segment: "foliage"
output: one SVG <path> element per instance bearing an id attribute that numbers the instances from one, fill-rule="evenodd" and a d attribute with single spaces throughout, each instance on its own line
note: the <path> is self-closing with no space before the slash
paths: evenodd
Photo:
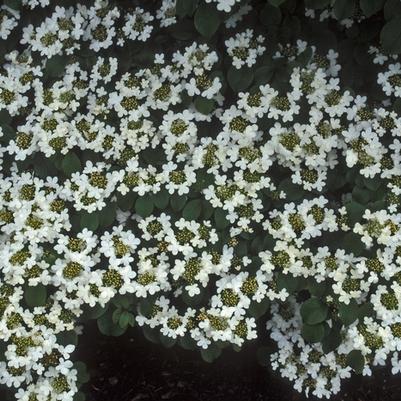
<path id="1" fill-rule="evenodd" d="M 79 390 L 89 379 L 84 362 L 72 362 L 82 323 L 95 319 L 102 335 L 119 336 L 138 324 L 147 340 L 199 351 L 206 362 L 213 362 L 229 345 L 236 349 L 259 336 L 275 342 L 275 352 L 263 346 L 257 356 L 263 365 L 269 365 L 296 384 L 296 390 L 327 398 L 340 390 L 340 381 L 354 373 L 372 374 L 372 367 L 390 359 L 393 374 L 401 371 L 397 350 L 401 343 L 401 177 L 400 135 L 401 123 L 401 67 L 397 55 L 401 50 L 401 3 L 397 0 L 216 0 L 92 1 L 4 0 L 0 25 L 2 68 L 0 72 L 0 232 L 0 301 L 1 331 L 0 380 L 25 401 L 84 400 L 84 390 Z"/>

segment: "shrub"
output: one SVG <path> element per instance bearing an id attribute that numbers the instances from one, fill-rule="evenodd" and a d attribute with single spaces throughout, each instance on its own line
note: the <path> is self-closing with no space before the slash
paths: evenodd
<path id="1" fill-rule="evenodd" d="M 102 334 L 118 336 L 137 324 L 149 340 L 200 351 L 204 360 L 214 361 L 228 345 L 237 349 L 257 337 L 273 339 L 277 349 L 267 354 L 261 348 L 259 358 L 294 383 L 294 389 L 325 398 L 340 391 L 341 381 L 355 372 L 370 375 L 374 366 L 390 362 L 393 375 L 401 371 L 398 353 L 401 348 L 401 141 L 401 67 L 396 54 L 401 51 L 401 3 L 394 0 L 304 0 L 237 1 L 233 0 L 92 1 L 4 0 L 0 25 L 2 62 L 0 77 L 1 162 L 0 211 L 1 238 L 0 289 L 0 381 L 21 401 L 83 400 L 79 386 L 88 380 L 85 364 L 71 357 L 85 321 L 95 318 Z"/>

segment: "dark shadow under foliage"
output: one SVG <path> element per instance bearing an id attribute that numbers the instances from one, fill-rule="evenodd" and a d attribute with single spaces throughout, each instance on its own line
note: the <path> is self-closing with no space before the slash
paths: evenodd
<path id="1" fill-rule="evenodd" d="M 308 401 L 305 397 L 294 391 L 285 379 L 280 379 L 278 375 L 257 363 L 257 350 L 261 345 L 256 341 L 246 344 L 240 353 L 229 348 L 225 349 L 222 356 L 211 364 L 203 361 L 199 354 L 184 350 L 177 346 L 168 349 L 159 344 L 154 344 L 146 340 L 138 328 L 132 329 L 121 337 L 109 337 L 98 334 L 96 327 L 90 326 L 86 328 L 86 335 L 81 337 L 77 352 L 79 359 L 86 361 L 92 379 L 83 388 L 89 401 L 161 401 L 165 400 L 176 401 Z M 374 377 L 366 378 L 355 376 L 344 384 L 341 394 L 331 401 L 399 401 L 401 393 L 401 381 L 395 377 L 389 377 L 386 371 L 376 369 Z"/>

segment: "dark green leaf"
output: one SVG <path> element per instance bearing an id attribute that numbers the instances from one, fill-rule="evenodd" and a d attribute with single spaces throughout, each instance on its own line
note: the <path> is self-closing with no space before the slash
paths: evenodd
<path id="1" fill-rule="evenodd" d="M 384 51 L 390 54 L 397 54 L 401 52 L 401 15 L 398 15 L 385 24 L 381 32 L 380 37 L 381 43 Z"/>
<path id="2" fill-rule="evenodd" d="M 355 0 L 336 0 L 333 9 L 335 15 L 338 20 L 342 20 L 348 18 L 352 16 L 355 10 L 356 2 Z"/>
<path id="3" fill-rule="evenodd" d="M 176 341 L 177 340 L 171 337 L 166 336 L 160 333 L 159 334 L 160 343 L 166 348 L 170 348 L 175 345 Z"/>
<path id="4" fill-rule="evenodd" d="M 379 177 L 369 178 L 365 178 L 364 176 L 363 180 L 364 184 L 369 190 L 373 191 L 377 191 L 379 188 L 382 182 L 382 181 Z M 401 5 L 401 2 L 400 3 Z"/>
<path id="5" fill-rule="evenodd" d="M 118 323 L 120 327 L 126 329 L 129 324 L 131 320 L 133 315 L 127 311 L 123 311 L 120 315 L 119 318 Z"/>
<path id="6" fill-rule="evenodd" d="M 167 190 L 163 189 L 153 195 L 153 200 L 154 204 L 157 208 L 162 210 L 166 208 L 169 202 L 170 196 Z"/>
<path id="7" fill-rule="evenodd" d="M 99 318 L 97 320 L 97 325 L 100 332 L 105 335 L 110 336 L 119 336 L 123 334 L 126 330 L 125 328 L 121 328 L 118 324 L 114 324 L 112 317 L 112 314 L 109 310 L 108 312 L 104 314 Z"/>
<path id="8" fill-rule="evenodd" d="M 65 346 L 69 344 L 76 345 L 78 344 L 78 337 L 77 333 L 73 330 L 71 330 L 69 331 L 61 332 L 57 334 L 57 343 Z"/>
<path id="9" fill-rule="evenodd" d="M 257 319 L 264 315 L 267 311 L 271 302 L 267 299 L 265 299 L 260 302 L 258 302 L 252 301 L 252 302 L 248 310 L 249 314 L 256 319 Z"/>
<path id="10" fill-rule="evenodd" d="M 324 338 L 322 341 L 322 344 L 323 352 L 327 354 L 328 353 L 333 351 L 336 350 L 341 343 L 342 341 L 341 332 L 339 327 L 333 327 L 330 331 Z"/>
<path id="11" fill-rule="evenodd" d="M 48 77 L 54 78 L 62 76 L 64 72 L 66 66 L 68 62 L 68 60 L 66 56 L 56 55 L 49 59 L 48 59 L 46 64 L 45 71 L 45 76 Z"/>
<path id="12" fill-rule="evenodd" d="M 177 193 L 173 193 L 175 194 L 171 195 L 170 202 L 171 208 L 176 212 L 182 210 L 185 205 L 187 201 L 187 196 L 185 195 L 178 195 Z"/>
<path id="13" fill-rule="evenodd" d="M 274 7 L 278 7 L 286 1 L 287 0 L 268 0 L 270 4 L 274 6 Z"/>
<path id="14" fill-rule="evenodd" d="M 66 175 L 70 175 L 73 173 L 81 170 L 81 162 L 79 158 L 76 154 L 75 152 L 71 151 L 70 152 L 66 154 L 63 158 L 61 163 L 61 167 L 63 171 Z"/>
<path id="15" fill-rule="evenodd" d="M 47 291 L 46 286 L 45 286 L 41 284 L 37 284 L 36 286 L 28 286 L 25 288 L 24 295 L 25 300 L 28 306 L 33 307 L 40 306 L 44 306 L 46 302 L 47 296 Z"/>
<path id="16" fill-rule="evenodd" d="M 313 343 L 321 342 L 325 334 L 325 328 L 324 324 L 320 323 L 321 324 L 313 325 L 303 324 L 301 332 L 302 337 L 308 342 Z"/>
<path id="17" fill-rule="evenodd" d="M 279 8 L 275 7 L 270 4 L 266 4 L 262 10 L 259 16 L 260 21 L 268 28 L 272 28 L 272 25 L 277 25 L 280 23 L 281 19 L 281 12 Z"/>
<path id="18" fill-rule="evenodd" d="M 401 14 L 401 2 L 398 0 L 387 0 L 384 7 L 384 15 L 386 20 L 391 20 L 395 16 Z"/>
<path id="19" fill-rule="evenodd" d="M 229 225 L 229 222 L 226 217 L 227 216 L 227 212 L 224 210 L 220 208 L 216 208 L 214 213 L 214 217 L 216 225 L 217 230 L 221 230 L 225 228 Z"/>
<path id="20" fill-rule="evenodd" d="M 353 323 L 359 316 L 359 309 L 358 305 L 355 300 L 351 300 L 349 304 L 347 305 L 341 302 L 338 308 L 339 316 L 344 325 L 348 326 L 349 325 Z"/>
<path id="21" fill-rule="evenodd" d="M 380 11 L 383 7 L 385 2 L 385 0 L 360 0 L 360 7 L 362 10 L 365 16 L 369 17 Z"/>
<path id="22" fill-rule="evenodd" d="M 215 101 L 212 99 L 207 99 L 200 96 L 199 96 L 195 98 L 194 103 L 196 110 L 205 115 L 207 115 L 213 112 L 215 108 Z"/>
<path id="23" fill-rule="evenodd" d="M 303 188 L 298 185 L 292 183 L 291 179 L 289 178 L 288 178 L 284 180 L 278 185 L 278 189 L 279 191 L 283 191 L 286 193 L 286 197 L 289 201 L 293 201 L 301 199 L 304 195 L 304 191 Z"/>
<path id="24" fill-rule="evenodd" d="M 203 36 L 207 38 L 211 38 L 217 30 L 220 24 L 220 20 L 218 12 L 215 6 L 206 4 L 202 4 L 197 10 L 194 17 L 194 21 L 195 27 L 199 33 Z"/>
<path id="25" fill-rule="evenodd" d="M 306 8 L 315 9 L 322 9 L 328 6 L 330 2 L 330 0 L 305 0 L 305 6 Z"/>
<path id="26" fill-rule="evenodd" d="M 251 84 L 253 80 L 254 76 L 252 70 L 245 68 L 237 69 L 234 67 L 230 67 L 227 74 L 227 79 L 230 86 L 235 92 L 245 91 Z"/>
<path id="27" fill-rule="evenodd" d="M 290 274 L 287 274 L 279 273 L 276 279 L 277 283 L 277 287 L 279 291 L 285 288 L 289 293 L 293 293 L 297 291 L 300 287 L 302 282 L 303 281 L 301 277 L 295 277 Z"/>
<path id="28" fill-rule="evenodd" d="M 274 67 L 272 66 L 263 66 L 258 68 L 255 72 L 254 76 L 254 80 L 256 85 L 263 85 L 269 82 L 271 79 L 274 73 Z"/>
<path id="29" fill-rule="evenodd" d="M 113 224 L 115 220 L 116 216 L 116 210 L 117 206 L 115 202 L 110 202 L 109 204 L 100 211 L 98 212 L 99 220 L 99 225 L 103 228 L 105 228 Z"/>
<path id="30" fill-rule="evenodd" d="M 369 202 L 370 198 L 370 193 L 368 190 L 360 188 L 361 187 L 355 186 L 352 192 L 352 196 L 355 201 L 362 205 L 366 205 Z"/>
<path id="31" fill-rule="evenodd" d="M 196 199 L 189 201 L 184 208 L 182 214 L 185 220 L 195 220 L 200 216 L 202 209 L 202 204 L 201 199 Z"/>
<path id="32" fill-rule="evenodd" d="M 343 248 L 350 252 L 352 252 L 355 256 L 359 256 L 366 248 L 365 244 L 361 241 L 361 237 L 356 234 L 352 232 L 349 232 L 343 236 Z"/>
<path id="33" fill-rule="evenodd" d="M 303 303 L 300 310 L 301 315 L 304 322 L 310 325 L 314 325 L 322 322 L 326 320 L 328 313 L 328 307 L 317 298 L 310 298 Z"/>
<path id="34" fill-rule="evenodd" d="M 154 207 L 153 200 L 151 196 L 149 195 L 143 195 L 145 196 L 138 197 L 138 198 L 135 203 L 135 212 L 142 217 L 145 218 L 151 215 L 153 211 Z"/>
<path id="35" fill-rule="evenodd" d="M 74 367 L 77 371 L 77 378 L 79 383 L 86 383 L 90 380 L 90 376 L 88 372 L 87 367 L 85 363 L 81 361 L 77 361 L 75 362 L 74 363 Z"/>
<path id="36" fill-rule="evenodd" d="M 176 5 L 176 12 L 178 16 L 183 17 L 187 15 L 189 16 L 192 15 L 196 7 L 196 0 L 177 0 Z"/>
<path id="37" fill-rule="evenodd" d="M 5 5 L 15 10 L 20 10 L 22 6 L 22 0 L 4 0 L 4 5 Z"/>
<path id="38" fill-rule="evenodd" d="M 354 224 L 357 222 L 361 221 L 363 215 L 366 209 L 367 208 L 363 205 L 357 202 L 353 201 L 349 202 L 345 205 L 345 206 L 349 218 L 351 223 Z"/>
<path id="39" fill-rule="evenodd" d="M 95 212 L 89 213 L 85 211 L 81 211 L 83 212 L 80 212 L 80 225 L 81 229 L 87 228 L 89 230 L 94 231 L 98 228 L 99 224 L 99 217 L 97 213 Z"/>
<path id="40" fill-rule="evenodd" d="M 347 356 L 347 364 L 354 369 L 356 373 L 362 373 L 365 363 L 365 359 L 360 350 L 352 350 Z"/>
<path id="41" fill-rule="evenodd" d="M 80 391 L 78 391 L 74 396 L 73 401 L 84 401 L 86 400 L 86 396 L 84 392 Z"/>
<path id="42" fill-rule="evenodd" d="M 221 355 L 221 348 L 212 343 L 212 344 L 208 345 L 210 346 L 206 349 L 202 349 L 201 352 L 202 359 L 207 362 L 211 363 Z"/>

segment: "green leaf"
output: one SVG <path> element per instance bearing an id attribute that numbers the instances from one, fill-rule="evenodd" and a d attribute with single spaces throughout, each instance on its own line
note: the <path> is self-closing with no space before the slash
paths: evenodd
<path id="1" fill-rule="evenodd" d="M 326 320 L 328 313 L 328 309 L 327 305 L 323 303 L 317 298 L 310 298 L 303 303 L 300 309 L 301 316 L 304 322 L 310 325 L 314 325 L 322 322 Z"/>
<path id="2" fill-rule="evenodd" d="M 357 373 L 362 373 L 365 363 L 365 359 L 360 350 L 353 350 L 348 354 L 346 359 L 348 366 L 352 367 L 355 371 Z"/>
<path id="3" fill-rule="evenodd" d="M 251 69 L 247 68 L 236 69 L 235 67 L 230 67 L 227 74 L 227 79 L 230 86 L 233 90 L 235 92 L 245 91 L 251 84 L 253 80 L 254 75 Z"/>
<path id="4" fill-rule="evenodd" d="M 125 328 L 121 328 L 118 324 L 114 324 L 112 317 L 112 313 L 109 311 L 103 315 L 99 318 L 97 320 L 97 325 L 99 330 L 103 335 L 112 336 L 119 336 L 123 334 L 126 330 Z"/>
<path id="5" fill-rule="evenodd" d="M 9 143 L 9 141 L 15 138 L 16 134 L 15 130 L 10 125 L 6 124 L 2 124 L 1 129 L 3 135 L 1 136 L 0 137 L 0 142 L 7 144 Z"/>
<path id="6" fill-rule="evenodd" d="M 121 328 L 127 328 L 130 323 L 131 321 L 132 323 L 133 316 L 130 312 L 126 311 L 124 311 L 120 314 L 119 318 L 118 323 Z"/>
<path id="7" fill-rule="evenodd" d="M 205 115 L 207 115 L 213 112 L 215 108 L 215 102 L 213 99 L 209 99 L 201 97 L 202 96 L 197 96 L 194 101 L 194 105 L 196 109 L 196 110 Z"/>
<path id="8" fill-rule="evenodd" d="M 336 0 L 333 9 L 335 15 L 338 20 L 342 20 L 348 18 L 352 16 L 355 10 L 356 1 L 354 0 Z"/>
<path id="9" fill-rule="evenodd" d="M 375 14 L 381 10 L 382 10 L 383 6 L 384 6 L 385 0 L 360 0 L 360 7 L 366 17 L 369 17 Z"/>
<path id="10" fill-rule="evenodd" d="M 338 308 L 339 316 L 344 325 L 348 326 L 358 319 L 359 315 L 359 309 L 358 305 L 355 300 L 351 300 L 349 304 L 347 305 L 343 303 L 340 303 Z"/>
<path id="11" fill-rule="evenodd" d="M 162 210 L 166 208 L 169 202 L 170 196 L 167 190 L 163 189 L 153 195 L 153 202 L 154 204 L 157 208 Z"/>
<path id="12" fill-rule="evenodd" d="M 271 302 L 267 299 L 265 299 L 260 302 L 259 303 L 254 301 L 252 301 L 248 311 L 249 314 L 256 319 L 257 319 L 264 315 L 267 311 Z"/>
<path id="13" fill-rule="evenodd" d="M 381 32 L 380 37 L 381 43 L 384 51 L 390 54 L 397 54 L 401 52 L 401 15 L 398 15 L 385 24 Z"/>
<path id="14" fill-rule="evenodd" d="M 175 193 L 171 196 L 170 201 L 170 205 L 173 210 L 173 211 L 177 212 L 183 209 L 187 201 L 187 196 L 183 195 L 179 195 L 176 193 Z"/>
<path id="15" fill-rule="evenodd" d="M 49 59 L 48 59 L 46 64 L 45 71 L 44 73 L 46 77 L 52 78 L 61 77 L 63 74 L 66 66 L 68 62 L 68 60 L 66 56 L 56 55 Z"/>
<path id="16" fill-rule="evenodd" d="M 274 67 L 272 66 L 265 65 L 256 69 L 254 76 L 254 80 L 256 85 L 261 85 L 265 84 L 269 82 L 273 76 L 274 72 Z"/>
<path id="17" fill-rule="evenodd" d="M 86 396 L 84 392 L 80 391 L 78 391 L 74 396 L 73 401 L 84 401 L 86 400 Z"/>
<path id="18" fill-rule="evenodd" d="M 45 286 L 41 284 L 37 284 L 36 286 L 28 286 L 25 288 L 24 295 L 25 300 L 28 306 L 33 307 L 40 306 L 44 306 L 46 303 L 47 295 L 47 291 L 46 286 Z"/>
<path id="19" fill-rule="evenodd" d="M 305 6 L 306 8 L 315 9 L 322 9 L 328 6 L 330 2 L 330 0 L 305 0 Z"/>
<path id="20" fill-rule="evenodd" d="M 98 212 L 99 220 L 99 225 L 103 228 L 105 228 L 111 225 L 115 222 L 117 206 L 115 202 L 110 202 L 109 204 L 100 211 Z"/>
<path id="21" fill-rule="evenodd" d="M 337 349 L 338 347 L 342 342 L 341 330 L 338 326 L 334 326 L 336 327 L 331 328 L 330 332 L 323 338 L 322 343 L 323 352 L 327 354 L 328 353 L 333 351 Z"/>
<path id="22" fill-rule="evenodd" d="M 119 308 L 118 308 L 114 310 L 112 314 L 112 320 L 114 324 L 118 324 L 120 316 L 122 312 L 123 311 Z"/>
<path id="23" fill-rule="evenodd" d="M 81 170 L 81 162 L 78 156 L 77 156 L 75 152 L 70 151 L 70 152 L 65 155 L 62 160 L 61 164 L 61 168 L 66 175 L 70 175 L 73 173 Z"/>
<path id="24" fill-rule="evenodd" d="M 303 281 L 301 277 L 294 277 L 293 275 L 289 274 L 278 273 L 276 278 L 278 291 L 279 290 L 280 291 L 285 288 L 290 293 L 294 293 L 299 290 Z"/>
<path id="25" fill-rule="evenodd" d="M 77 371 L 77 378 L 79 383 L 86 383 L 90 380 L 90 376 L 88 372 L 87 367 L 85 363 L 81 361 L 77 361 L 75 362 L 74 363 L 74 367 Z"/>
<path id="26" fill-rule="evenodd" d="M 159 332 L 159 336 L 160 342 L 165 348 L 170 348 L 174 346 L 176 342 L 176 339 L 169 337 L 164 335 Z"/>
<path id="27" fill-rule="evenodd" d="M 206 349 L 202 349 L 201 351 L 201 355 L 203 360 L 209 363 L 211 363 L 221 355 L 222 350 L 217 345 L 213 344 L 212 344 Z"/>
<path id="28" fill-rule="evenodd" d="M 65 346 L 69 344 L 76 345 L 78 344 L 78 336 L 76 332 L 73 330 L 69 330 L 71 331 L 67 331 L 61 332 L 56 335 L 57 339 L 57 343 L 58 343 Z"/>
<path id="29" fill-rule="evenodd" d="M 368 190 L 360 188 L 357 186 L 355 186 L 352 192 L 352 198 L 360 204 L 362 205 L 366 205 L 369 202 L 370 198 L 370 193 Z"/>
<path id="30" fill-rule="evenodd" d="M 278 7 L 286 1 L 287 0 L 268 0 L 271 5 L 275 7 Z"/>
<path id="31" fill-rule="evenodd" d="M 343 248 L 350 252 L 352 252 L 355 256 L 359 256 L 366 248 L 365 244 L 362 242 L 360 237 L 356 234 L 352 232 L 347 232 L 343 237 Z"/>
<path id="32" fill-rule="evenodd" d="M 281 21 L 281 12 L 279 8 L 275 7 L 270 4 L 266 4 L 262 10 L 259 16 L 259 18 L 262 23 L 263 24 L 269 28 L 273 25 L 278 25 Z"/>
<path id="33" fill-rule="evenodd" d="M 177 0 L 176 5 L 176 13 L 179 17 L 190 16 L 192 15 L 196 7 L 196 0 Z"/>
<path id="34" fill-rule="evenodd" d="M 196 343 L 189 335 L 185 335 L 184 337 L 179 338 L 179 340 L 178 342 L 181 347 L 187 350 L 193 350 L 197 349 L 197 347 Z"/>
<path id="35" fill-rule="evenodd" d="M 214 217 L 216 225 L 216 227 L 218 230 L 222 230 L 224 229 L 230 224 L 226 217 L 227 216 L 227 212 L 224 210 L 220 208 L 216 208 L 214 213 Z"/>
<path id="36" fill-rule="evenodd" d="M 104 307 L 98 304 L 97 303 L 94 307 L 90 307 L 84 308 L 84 312 L 81 316 L 80 319 L 83 321 L 94 319 L 96 319 L 103 315 L 108 309 L 108 304 Z"/>
<path id="37" fill-rule="evenodd" d="M 151 342 L 157 344 L 159 343 L 159 336 L 158 333 L 160 332 L 155 329 L 150 328 L 150 327 L 145 325 L 145 326 L 142 327 L 143 333 L 146 339 Z"/>
<path id="38" fill-rule="evenodd" d="M 82 211 L 80 215 L 80 225 L 81 229 L 87 228 L 89 230 L 94 231 L 98 228 L 99 224 L 99 217 L 97 213 L 95 212 L 89 213 L 85 211 Z"/>
<path id="39" fill-rule="evenodd" d="M 321 324 L 313 325 L 303 324 L 301 332 L 302 337 L 308 342 L 311 343 L 315 343 L 319 342 L 324 338 L 325 332 L 325 328 L 324 324 L 320 323 Z"/>
<path id="40" fill-rule="evenodd" d="M 366 207 L 358 202 L 352 201 L 348 202 L 345 206 L 347 213 L 351 223 L 354 224 L 357 222 L 361 221 L 363 214 L 365 213 Z"/>
<path id="41" fill-rule="evenodd" d="M 211 38 L 217 30 L 220 24 L 220 20 L 219 15 L 217 10 L 214 6 L 206 4 L 202 4 L 197 10 L 194 17 L 194 21 L 195 27 L 199 33 L 203 36 L 207 38 Z"/>
<path id="42" fill-rule="evenodd" d="M 182 215 L 186 220 L 195 220 L 200 216 L 202 209 L 202 203 L 201 199 L 195 199 L 190 201 L 186 204 L 186 205 L 183 210 Z"/>
<path id="43" fill-rule="evenodd" d="M 9 114 L 7 110 L 1 110 L 0 113 L 0 123 L 1 125 L 6 124 L 10 124 L 12 119 L 11 115 Z"/>
<path id="44" fill-rule="evenodd" d="M 4 5 L 5 5 L 15 10 L 20 10 L 22 6 L 22 0 L 4 0 Z"/>
<path id="45" fill-rule="evenodd" d="M 398 0 L 387 0 L 384 7 L 384 16 L 386 20 L 391 20 L 396 15 L 401 14 L 401 2 Z"/>
<path id="46" fill-rule="evenodd" d="M 134 192 L 130 192 L 123 196 L 119 195 L 117 197 L 117 204 L 119 208 L 123 211 L 129 211 L 132 209 L 134 202 L 137 197 L 137 196 Z"/>
<path id="47" fill-rule="evenodd" d="M 295 201 L 300 199 L 304 196 L 304 192 L 303 188 L 298 185 L 292 183 L 291 178 L 286 178 L 288 179 L 282 180 L 278 186 L 278 190 L 280 191 L 284 191 L 286 194 L 286 198 L 290 201 Z"/>
<path id="48" fill-rule="evenodd" d="M 266 367 L 270 366 L 270 358 L 272 351 L 269 347 L 265 346 L 262 346 L 257 349 L 256 356 L 258 362 L 260 366 Z"/>
<path id="49" fill-rule="evenodd" d="M 317 297 L 323 297 L 327 290 L 327 286 L 325 281 L 321 282 L 318 282 L 313 278 L 312 277 L 308 279 L 307 290 L 313 295 Z"/>
<path id="50" fill-rule="evenodd" d="M 369 190 L 373 191 L 377 191 L 381 185 L 382 184 L 382 180 L 378 177 L 370 178 L 365 178 L 364 176 L 363 180 L 364 184 Z M 400 3 L 401 5 L 401 2 Z"/>
<path id="51" fill-rule="evenodd" d="M 145 218 L 151 215 L 153 211 L 154 207 L 153 200 L 151 196 L 147 194 L 147 195 L 142 196 L 137 198 L 136 202 L 135 203 L 135 212 L 142 217 Z"/>

